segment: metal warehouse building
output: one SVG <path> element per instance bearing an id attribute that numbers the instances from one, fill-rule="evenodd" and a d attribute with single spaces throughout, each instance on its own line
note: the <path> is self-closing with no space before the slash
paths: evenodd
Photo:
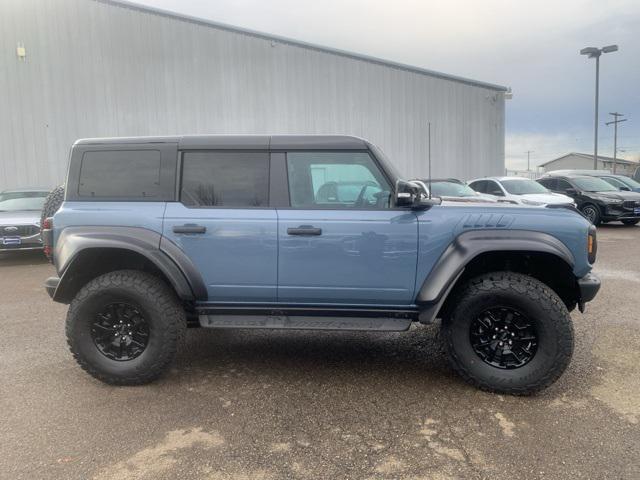
<path id="1" fill-rule="evenodd" d="M 362 136 L 379 145 L 407 177 L 427 175 L 427 123 L 432 122 L 433 176 L 476 177 L 504 172 L 504 87 L 381 60 L 110 0 L 3 0 L 0 4 L 0 189 L 24 186 L 53 186 L 63 180 L 70 145 L 80 137 L 154 135 L 201 133 L 335 133 Z"/>

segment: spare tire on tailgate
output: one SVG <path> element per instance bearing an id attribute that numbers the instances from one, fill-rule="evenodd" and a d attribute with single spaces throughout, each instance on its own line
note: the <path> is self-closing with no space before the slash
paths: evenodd
<path id="1" fill-rule="evenodd" d="M 41 214 L 41 220 L 40 224 L 42 225 L 45 219 L 54 215 L 58 211 L 64 200 L 65 190 L 65 185 L 61 185 L 53 189 L 48 195 L 45 200 Z"/>

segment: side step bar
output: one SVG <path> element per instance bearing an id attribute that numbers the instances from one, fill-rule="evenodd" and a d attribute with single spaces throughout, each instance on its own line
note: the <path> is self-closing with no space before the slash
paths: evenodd
<path id="1" fill-rule="evenodd" d="M 386 332 L 407 330 L 413 321 L 417 320 L 418 312 L 414 310 L 338 308 L 324 307 L 294 307 L 286 308 L 270 306 L 247 307 L 212 305 L 198 305 L 197 310 L 200 326 L 207 328 L 222 329 L 282 329 L 315 330 L 370 331 L 379 331 Z"/>
<path id="2" fill-rule="evenodd" d="M 199 316 L 200 325 L 207 328 L 222 329 L 288 329 L 313 330 L 372 331 L 406 331 L 413 322 L 409 319 L 350 317 L 313 316 L 233 315 L 209 314 Z"/>

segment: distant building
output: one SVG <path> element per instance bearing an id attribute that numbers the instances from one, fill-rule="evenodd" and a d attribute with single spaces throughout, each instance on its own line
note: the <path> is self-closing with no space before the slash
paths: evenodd
<path id="1" fill-rule="evenodd" d="M 63 181 L 70 147 L 80 137 L 250 133 L 287 134 L 350 134 L 364 137 L 381 147 L 405 177 L 426 177 L 429 171 L 428 122 L 431 126 L 432 175 L 465 178 L 502 174 L 504 170 L 505 98 L 509 96 L 506 87 L 311 44 L 128 3 L 111 0 L 0 0 L 0 146 L 0 190 L 30 185 L 53 186 Z"/>
<path id="2" fill-rule="evenodd" d="M 539 165 L 539 168 L 545 173 L 550 171 L 570 169 L 583 170 L 588 170 L 593 169 L 593 155 L 589 154 L 572 152 Z M 616 172 L 617 174 L 633 176 L 640 165 L 640 163 L 619 158 L 615 160 L 617 165 Z M 598 155 L 598 170 L 608 170 L 613 171 L 614 158 Z"/>

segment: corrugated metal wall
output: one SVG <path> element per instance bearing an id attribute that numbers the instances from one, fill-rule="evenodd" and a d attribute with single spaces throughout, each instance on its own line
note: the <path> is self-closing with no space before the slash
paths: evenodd
<path id="1" fill-rule="evenodd" d="M 213 27 L 156 13 L 92 0 L 2 0 L 0 6 L 0 188 L 55 185 L 63 179 L 70 145 L 78 138 L 85 137 L 209 133 L 334 133 L 359 135 L 379 145 L 407 177 L 427 175 L 427 122 L 432 121 L 433 175 L 467 178 L 504 173 L 504 97 L 499 91 L 313 49 Z M 15 49 L 19 42 L 26 48 L 26 59 L 19 59 Z"/>

